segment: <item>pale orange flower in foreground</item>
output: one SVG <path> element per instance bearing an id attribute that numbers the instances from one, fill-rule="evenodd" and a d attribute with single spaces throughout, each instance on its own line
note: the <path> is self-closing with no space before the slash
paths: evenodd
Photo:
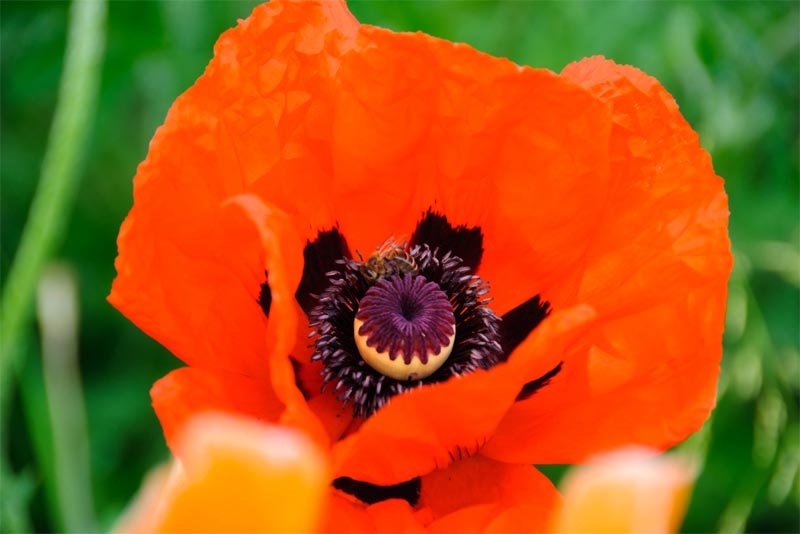
<path id="1" fill-rule="evenodd" d="M 311 532 L 318 528 L 323 499 L 327 489 L 328 479 L 326 459 L 312 442 L 300 432 L 288 428 L 264 424 L 252 419 L 207 412 L 192 418 L 181 436 L 184 455 L 180 459 L 151 473 L 137 497 L 114 531 L 135 534 L 158 532 Z"/>
<path id="2" fill-rule="evenodd" d="M 633 533 L 664 534 L 678 531 L 687 507 L 694 477 L 688 463 L 676 456 L 657 456 L 656 451 L 640 448 L 627 448 L 594 457 L 587 465 L 574 468 L 566 475 L 560 486 L 563 497 L 561 508 L 552 521 L 557 534 L 610 534 Z"/>

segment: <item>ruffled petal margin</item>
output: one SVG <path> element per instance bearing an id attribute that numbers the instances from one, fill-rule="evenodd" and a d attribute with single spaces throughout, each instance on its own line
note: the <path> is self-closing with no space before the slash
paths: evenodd
<path id="1" fill-rule="evenodd" d="M 583 88 L 547 70 L 518 66 L 506 59 L 489 56 L 470 47 L 421 34 L 398 33 L 363 25 L 353 49 L 344 56 L 336 78 L 339 89 L 333 120 L 334 200 L 341 229 L 353 248 L 368 253 L 388 237 L 407 237 L 428 208 L 446 215 L 451 224 L 482 228 L 485 251 L 479 274 L 492 285 L 493 307 L 500 315 L 539 293 L 561 309 L 578 293 L 584 257 L 609 189 L 607 144 L 612 122 L 606 107 Z"/>
<path id="2" fill-rule="evenodd" d="M 315 2 L 273 2 L 256 7 L 251 16 L 221 36 L 215 47 L 215 56 L 201 78 L 173 104 L 166 120 L 151 142 L 147 158 L 139 167 L 134 183 L 134 206 L 122 226 L 118 240 L 117 274 L 108 300 L 139 327 L 189 365 L 261 377 L 268 375 L 265 317 L 257 303 L 261 285 L 265 282 L 259 241 L 252 231 L 241 236 L 225 227 L 223 202 L 234 196 L 254 192 L 288 215 L 303 240 L 314 237 L 318 229 L 335 225 L 330 202 L 331 167 L 327 149 L 335 88 L 332 81 L 340 56 L 350 45 L 359 26 L 342 2 L 330 0 Z"/>
<path id="3" fill-rule="evenodd" d="M 508 462 L 575 463 L 592 453 L 631 444 L 649 445 L 661 450 L 679 442 L 702 425 L 714 405 L 721 353 L 727 282 L 732 263 L 727 232 L 728 206 L 721 179 L 715 175 L 708 155 L 700 146 L 696 134 L 681 116 L 674 101 L 656 80 L 636 70 L 597 57 L 568 66 L 562 75 L 585 87 L 610 108 L 614 121 L 610 146 L 613 186 L 586 257 L 586 268 L 577 301 L 591 305 L 598 313 L 597 326 L 587 337 L 587 349 L 565 362 L 562 377 L 530 399 L 514 404 L 483 453 Z"/>

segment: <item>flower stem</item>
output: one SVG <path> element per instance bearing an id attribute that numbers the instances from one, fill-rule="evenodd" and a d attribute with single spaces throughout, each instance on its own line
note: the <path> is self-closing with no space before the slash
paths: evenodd
<path id="1" fill-rule="evenodd" d="M 14 261 L 7 276 L 0 306 L 0 414 L 4 415 L 10 391 L 10 377 L 17 374 L 24 352 L 21 345 L 25 338 L 24 333 L 30 319 L 34 294 L 42 266 L 58 245 L 65 229 L 78 185 L 79 169 L 93 118 L 99 84 L 105 37 L 105 22 L 107 6 L 105 0 L 75 0 L 71 7 L 66 52 L 57 105 L 41 170 L 40 179 Z"/>
<path id="2" fill-rule="evenodd" d="M 41 335 L 42 368 L 53 442 L 54 469 L 57 510 L 65 532 L 96 532 L 91 486 L 88 431 L 82 391 L 78 357 L 79 310 L 77 285 L 71 270 L 64 265 L 50 264 L 40 277 L 37 308 Z"/>

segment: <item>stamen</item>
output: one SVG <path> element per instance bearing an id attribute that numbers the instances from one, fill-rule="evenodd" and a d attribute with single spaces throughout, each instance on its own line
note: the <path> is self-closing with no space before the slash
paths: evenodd
<path id="1" fill-rule="evenodd" d="M 445 294 L 436 283 L 427 281 L 424 276 L 396 275 L 379 280 L 368 290 L 361 300 L 354 322 L 354 336 L 359 353 L 365 362 L 380 373 L 400 381 L 416 380 L 428 377 L 441 367 L 451 353 L 455 340 L 455 318 L 452 305 Z"/>
<path id="2" fill-rule="evenodd" d="M 328 272 L 329 286 L 319 296 L 317 305 L 309 315 L 315 351 L 311 360 L 323 362 L 323 384 L 330 384 L 340 400 L 346 404 L 352 403 L 354 415 L 368 417 L 387 403 L 394 396 L 414 388 L 443 381 L 481 369 L 489 369 L 499 362 L 502 352 L 499 333 L 500 320 L 488 305 L 488 286 L 458 257 L 423 244 L 412 246 L 409 250 L 381 247 L 376 256 L 360 262 L 346 257 L 337 262 L 337 269 Z M 435 349 L 441 347 L 438 354 L 444 354 L 451 335 L 455 336 L 450 354 L 437 370 L 432 370 L 429 376 L 413 378 L 406 374 L 399 380 L 374 368 L 366 362 L 356 342 L 356 315 L 367 307 L 363 302 L 372 288 L 387 283 L 391 285 L 394 278 L 407 284 L 430 283 L 444 295 L 455 321 L 436 319 L 433 331 L 444 330 L 448 338 L 448 343 L 434 342 L 429 350 L 426 339 L 415 352 L 412 347 L 401 352 L 402 341 L 406 336 L 388 336 L 390 340 L 397 340 L 393 350 L 391 341 L 382 349 L 395 354 L 394 361 L 404 368 L 407 354 L 414 362 L 426 357 L 429 362 L 435 359 Z M 383 360 L 392 361 L 390 355 L 383 355 Z M 370 323 L 370 319 L 362 317 L 363 323 Z M 362 335 L 369 338 L 370 334 L 365 330 Z M 446 330 L 444 323 L 452 329 Z"/>

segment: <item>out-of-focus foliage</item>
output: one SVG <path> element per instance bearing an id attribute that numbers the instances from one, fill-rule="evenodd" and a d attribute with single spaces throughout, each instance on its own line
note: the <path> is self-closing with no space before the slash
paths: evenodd
<path id="1" fill-rule="evenodd" d="M 638 67 L 657 77 L 670 91 L 712 155 L 717 173 L 726 178 L 731 210 L 731 234 L 736 262 L 731 284 L 724 359 L 718 407 L 702 431 L 678 448 L 696 460 L 701 471 L 683 528 L 687 532 L 799 532 L 800 398 L 800 207 L 798 185 L 798 127 L 800 10 L 796 2 L 653 2 L 351 2 L 351 8 L 359 20 L 397 30 L 422 31 L 525 64 L 557 70 L 580 57 L 600 54 Z M 109 3 L 106 54 L 96 120 L 72 218 L 64 221 L 66 239 L 58 255 L 78 273 L 81 306 L 80 363 L 88 420 L 95 507 L 101 528 L 107 529 L 133 494 L 145 471 L 168 455 L 157 421 L 149 405 L 148 391 L 153 382 L 180 363 L 110 307 L 105 300 L 114 275 L 115 239 L 120 224 L 132 203 L 131 179 L 170 103 L 200 75 L 221 32 L 249 14 L 255 2 L 197 2 L 171 1 Z M 3 280 L 15 252 L 40 171 L 62 67 L 69 4 L 5 1 L 0 3 L 0 155 L 0 237 Z M 27 520 L 36 532 L 64 528 L 55 500 L 53 450 L 36 327 L 31 324 L 20 383 L 14 393 L 4 433 L 1 516 L 7 519 L 3 529 L 18 530 Z M 564 469 L 548 466 L 545 471 L 556 479 Z"/>

